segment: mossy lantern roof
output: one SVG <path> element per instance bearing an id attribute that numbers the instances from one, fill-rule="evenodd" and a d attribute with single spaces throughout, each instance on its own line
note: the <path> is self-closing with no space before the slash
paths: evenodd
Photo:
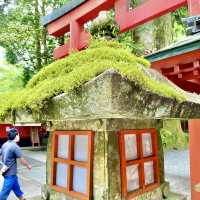
<path id="1" fill-rule="evenodd" d="M 92 79 L 108 70 L 114 70 L 123 77 L 144 89 L 145 91 L 149 91 L 154 94 L 171 99 L 177 102 L 192 101 L 190 102 L 200 103 L 198 96 L 192 96 L 178 88 L 158 73 L 149 68 L 150 64 L 147 60 L 137 57 L 132 54 L 119 43 L 111 41 L 93 41 L 88 49 L 83 51 L 74 53 L 63 59 L 56 61 L 45 67 L 31 79 L 25 88 L 14 93 L 7 93 L 0 95 L 0 114 L 2 121 L 7 114 L 13 111 L 26 109 L 34 111 L 41 111 L 48 103 L 52 98 L 61 94 L 76 90 Z"/>

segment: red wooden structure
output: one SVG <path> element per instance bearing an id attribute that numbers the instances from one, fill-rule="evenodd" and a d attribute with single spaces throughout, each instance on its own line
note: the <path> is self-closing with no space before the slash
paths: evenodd
<path id="1" fill-rule="evenodd" d="M 199 33 L 192 36 L 187 37 L 186 39 L 178 42 L 168 48 L 161 50 L 160 51 L 147 56 L 146 57 L 151 63 L 152 68 L 153 68 L 159 71 L 170 80 L 183 89 L 190 92 L 195 92 L 199 94 L 200 94 L 200 35 Z"/>
<path id="2" fill-rule="evenodd" d="M 7 139 L 7 135 L 6 130 L 7 130 L 12 127 L 12 124 L 0 124 L 0 139 Z"/>
<path id="3" fill-rule="evenodd" d="M 14 127 L 19 131 L 20 135 L 20 137 L 25 139 L 26 138 L 30 138 L 31 128 L 32 127 L 26 126 L 16 126 L 18 127 Z"/>
<path id="4" fill-rule="evenodd" d="M 20 135 L 21 138 L 26 139 L 24 138 L 29 138 L 31 137 L 31 133 L 33 128 L 36 128 L 38 131 L 38 133 L 41 127 L 41 124 L 37 123 L 39 124 L 15 124 L 14 127 L 19 131 Z"/>
<path id="5" fill-rule="evenodd" d="M 43 128 L 40 123 L 35 123 L 37 124 L 14 124 L 16 125 L 8 124 L 0 124 L 0 143 L 5 142 L 3 141 L 7 140 L 7 130 L 10 128 L 14 127 L 18 130 L 20 134 L 20 138 L 23 140 L 31 140 L 33 147 L 35 143 L 38 143 L 38 146 L 40 143 L 39 138 L 41 131 L 44 132 L 46 132 L 46 129 L 43 129 Z M 37 139 L 37 141 L 35 141 L 36 136 L 32 133 L 36 133 Z"/>
<path id="6" fill-rule="evenodd" d="M 70 38 L 69 42 L 62 46 L 55 49 L 54 54 L 54 58 L 58 59 L 66 56 L 72 51 L 80 50 L 86 48 L 88 44 L 89 38 L 89 34 L 84 29 L 84 24 L 98 16 L 99 12 L 104 10 L 108 10 L 114 7 L 115 9 L 116 21 L 120 28 L 121 33 L 126 31 L 135 27 L 165 14 L 173 11 L 183 6 L 188 6 L 191 15 L 198 15 L 200 12 L 200 0 L 148 0 L 141 5 L 135 8 L 129 8 L 128 0 L 73 0 L 66 5 L 62 8 L 45 17 L 43 17 L 42 22 L 43 25 L 47 26 L 49 34 L 58 37 L 62 36 L 66 33 L 70 32 Z"/>
<path id="7" fill-rule="evenodd" d="M 200 198 L 200 175 L 199 171 L 200 167 L 199 150 L 200 132 L 200 119 L 189 120 L 190 143 L 190 166 L 191 186 L 192 196 L 192 200 L 199 200 Z"/>

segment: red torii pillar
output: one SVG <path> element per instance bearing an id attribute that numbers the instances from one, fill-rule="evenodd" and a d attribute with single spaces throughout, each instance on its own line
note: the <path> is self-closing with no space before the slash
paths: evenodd
<path id="1" fill-rule="evenodd" d="M 200 200 L 200 154 L 199 156 L 200 148 L 200 119 L 192 119 L 194 120 L 189 120 L 189 140 L 190 160 L 190 168 L 191 186 L 191 190 L 192 200 Z M 188 8 L 191 16 L 192 15 L 200 15 L 200 0 L 188 0 Z"/>
<path id="2" fill-rule="evenodd" d="M 190 15 L 195 16 L 196 15 L 200 15 L 200 0 L 187 0 L 188 2 L 188 7 Z"/>
<path id="3" fill-rule="evenodd" d="M 200 119 L 192 119 L 194 120 L 189 120 L 189 136 L 190 160 L 190 170 L 191 182 L 191 186 L 192 200 L 199 200 L 200 198 Z"/>

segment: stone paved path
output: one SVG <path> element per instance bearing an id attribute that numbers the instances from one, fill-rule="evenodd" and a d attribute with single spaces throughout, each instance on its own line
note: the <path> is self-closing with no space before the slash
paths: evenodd
<path id="1" fill-rule="evenodd" d="M 187 150 L 178 151 L 176 150 L 172 150 L 165 153 L 165 166 L 166 178 L 170 183 L 171 191 L 187 196 L 187 199 L 189 200 L 191 199 L 190 188 L 190 174 L 189 155 L 189 151 Z"/>

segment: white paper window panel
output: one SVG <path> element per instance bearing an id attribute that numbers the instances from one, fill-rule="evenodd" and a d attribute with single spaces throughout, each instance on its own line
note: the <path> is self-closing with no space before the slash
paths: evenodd
<path id="1" fill-rule="evenodd" d="M 152 138 L 151 133 L 144 133 L 143 135 L 142 133 L 142 137 L 143 151 L 143 156 L 146 157 L 151 156 L 153 155 L 153 151 Z"/>
<path id="2" fill-rule="evenodd" d="M 67 175 L 68 165 L 66 164 L 61 163 L 57 163 L 56 170 L 56 185 L 64 188 L 67 188 L 67 181 L 68 177 Z"/>
<path id="3" fill-rule="evenodd" d="M 67 135 L 59 135 L 58 138 L 58 152 L 57 156 L 60 158 L 67 159 L 68 157 L 69 140 L 69 136 Z"/>
<path id="4" fill-rule="evenodd" d="M 148 162 L 145 162 L 144 165 L 145 179 L 145 185 L 147 185 L 151 184 L 155 182 L 154 177 L 154 162 L 152 161 Z"/>
<path id="5" fill-rule="evenodd" d="M 74 158 L 76 161 L 80 161 L 87 162 L 88 160 L 88 136 L 86 135 L 79 135 L 75 136 L 75 145 Z"/>
<path id="6" fill-rule="evenodd" d="M 126 160 L 134 160 L 138 158 L 137 151 L 137 139 L 135 134 L 129 135 L 131 134 L 127 134 L 126 136 L 125 134 L 125 152 Z"/>
<path id="7" fill-rule="evenodd" d="M 82 168 L 78 167 L 75 166 L 73 169 L 73 191 L 82 193 L 87 194 L 87 179 L 88 173 L 87 175 L 87 170 L 86 168 Z"/>
<path id="8" fill-rule="evenodd" d="M 134 165 L 130 166 L 127 166 L 126 169 L 127 185 L 127 191 L 129 192 L 134 191 L 140 188 L 139 179 L 139 165 Z"/>

